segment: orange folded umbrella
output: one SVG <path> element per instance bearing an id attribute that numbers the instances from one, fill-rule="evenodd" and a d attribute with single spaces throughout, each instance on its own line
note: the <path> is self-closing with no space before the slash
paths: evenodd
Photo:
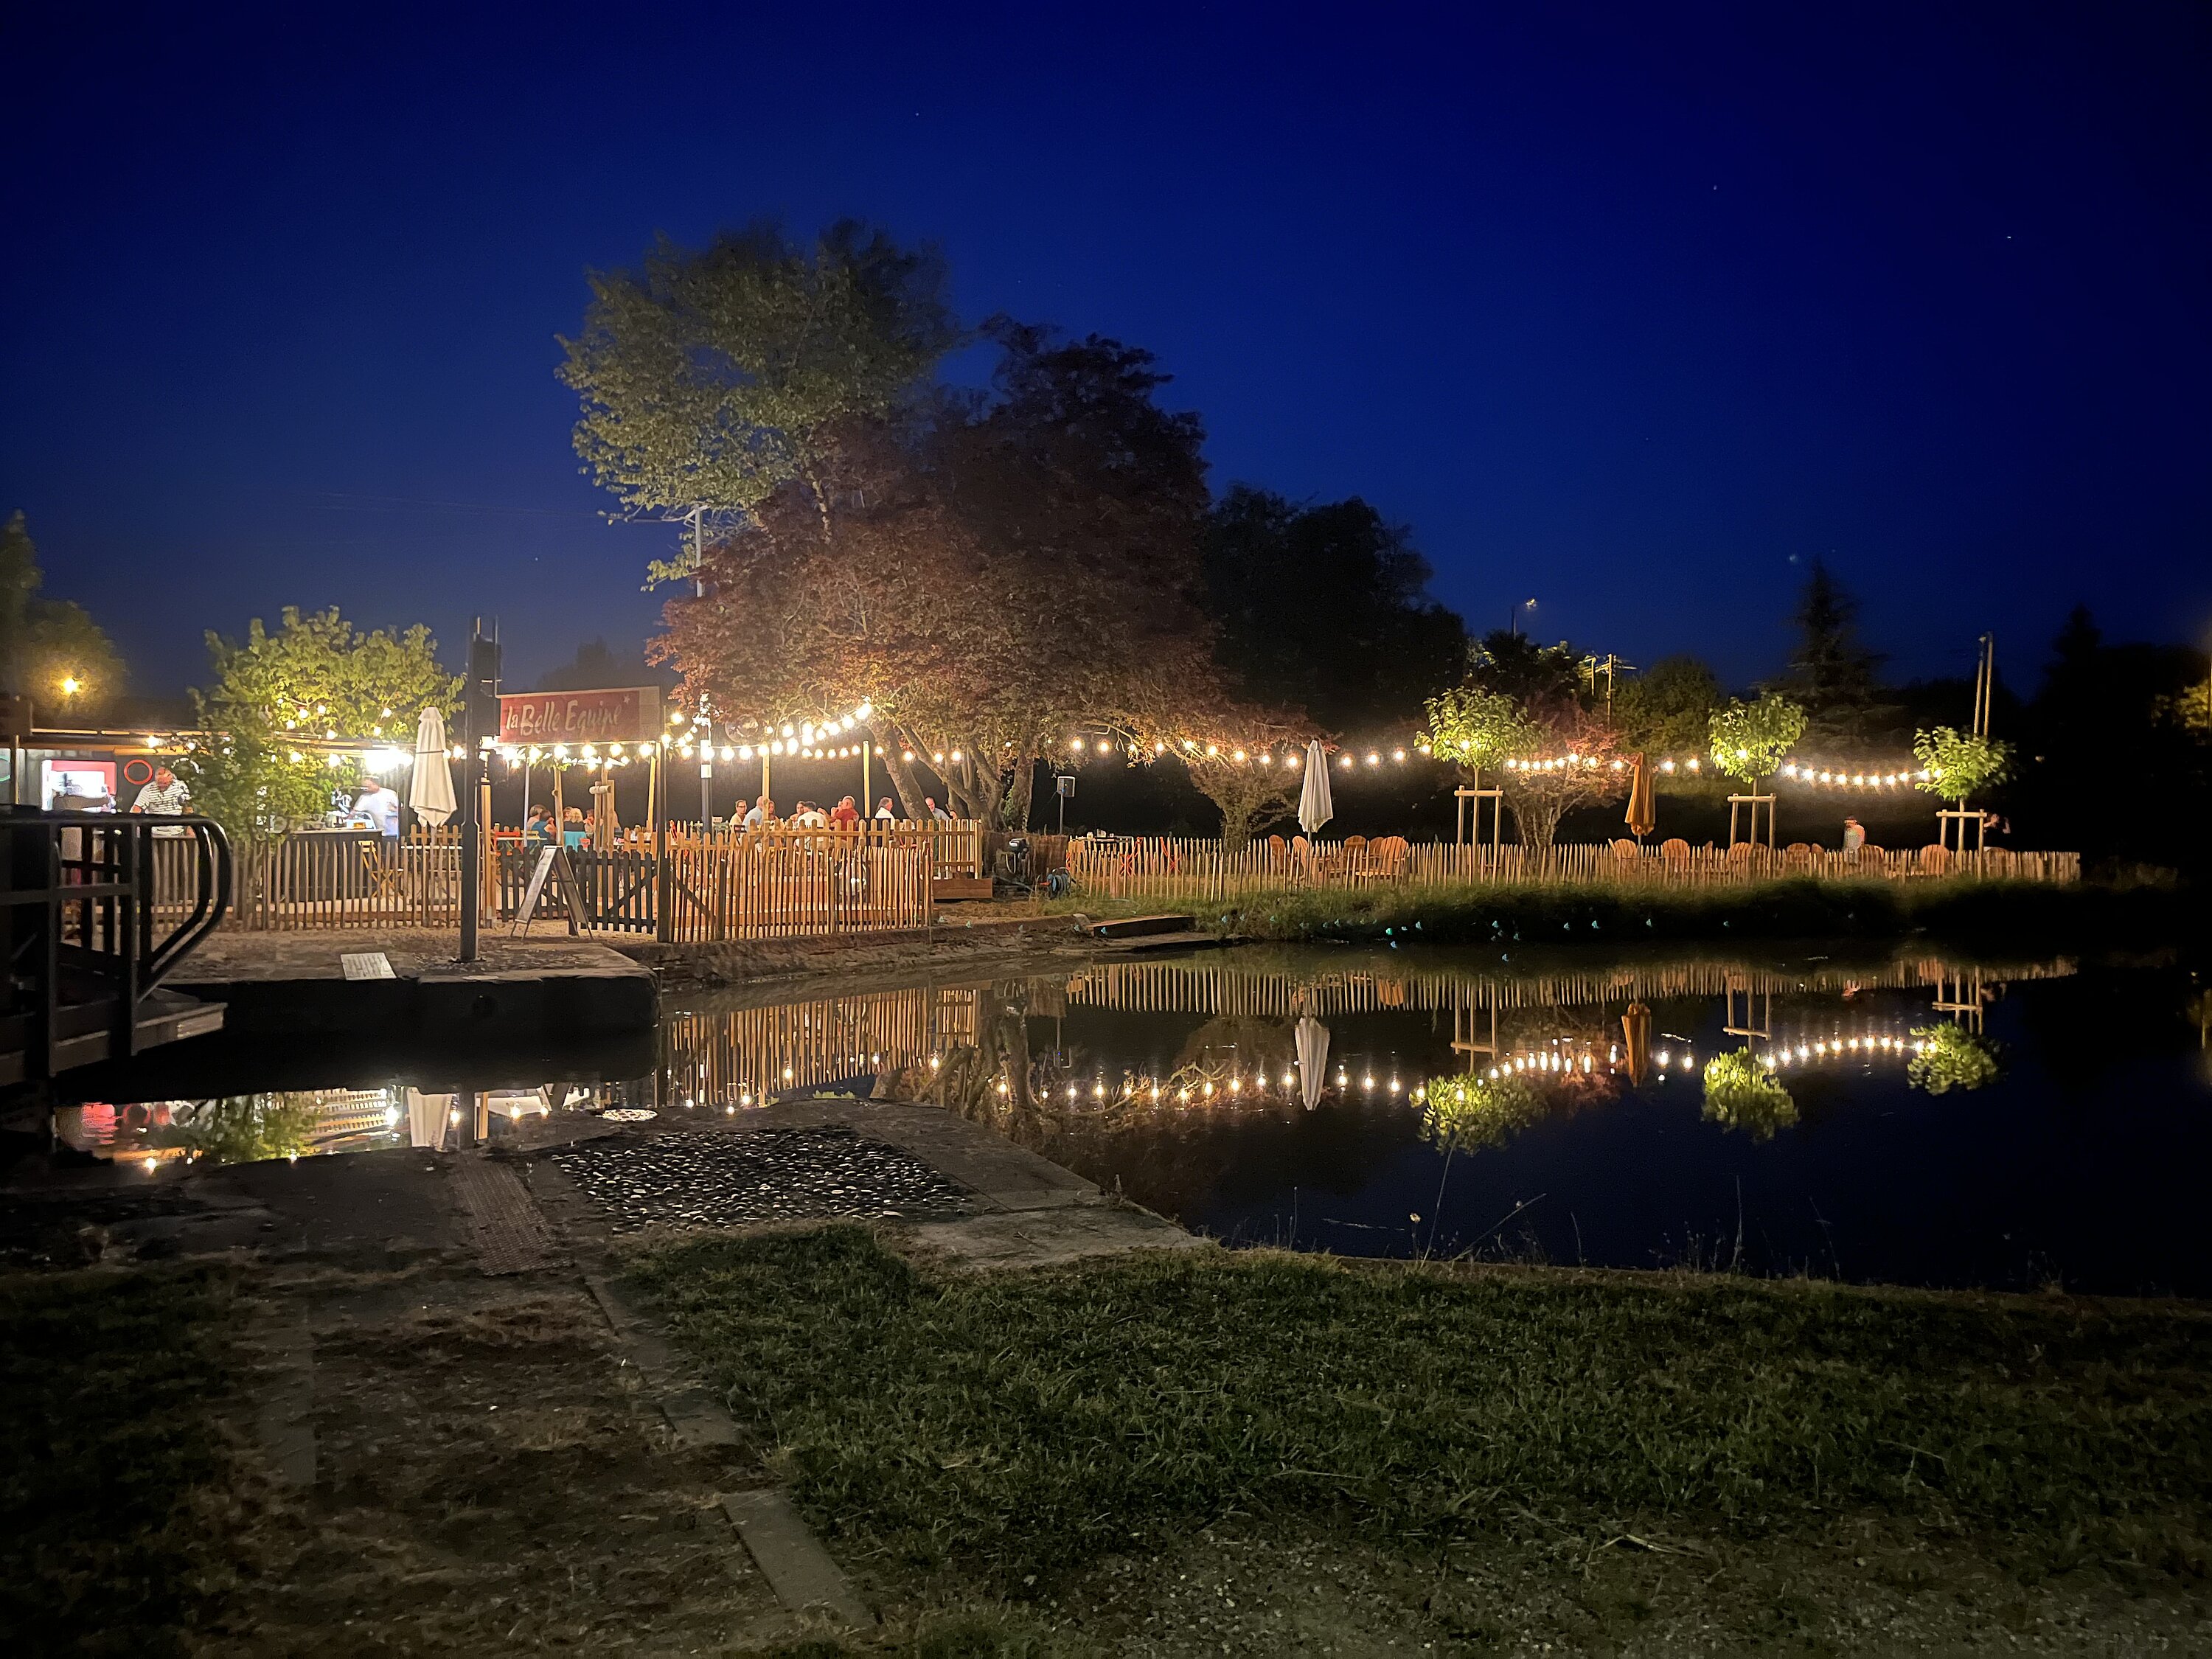
<path id="1" fill-rule="evenodd" d="M 1633 757 L 1633 772 L 1624 821 L 1632 836 L 1641 837 L 1650 835 L 1656 826 L 1656 795 L 1652 774 L 1644 753 L 1639 752 Z"/>

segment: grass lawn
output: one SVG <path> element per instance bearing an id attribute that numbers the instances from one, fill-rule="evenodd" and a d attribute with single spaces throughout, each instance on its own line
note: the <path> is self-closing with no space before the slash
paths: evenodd
<path id="1" fill-rule="evenodd" d="M 224 1551 L 238 1472 L 220 1419 L 236 1386 L 226 1336 L 232 1281 L 219 1271 L 6 1274 L 0 1277 L 0 1652 L 143 1655 L 188 1651 L 204 1638 L 225 1604 L 230 1577 Z"/>
<path id="2" fill-rule="evenodd" d="M 1061 1271 L 957 1278 L 915 1267 L 862 1229 L 842 1226 L 669 1247 L 638 1259 L 637 1280 L 781 1459 L 798 1503 L 846 1563 L 901 1608 L 990 1607 L 1027 1634 L 945 1646 L 945 1652 L 1486 1652 L 1555 1638 L 1574 1651 L 1856 1650 L 1853 1633 L 1915 1647 L 2031 1618 L 2112 1637 L 2115 1653 L 2200 1622 L 2212 1461 L 2212 1310 L 1877 1291 L 1808 1283 L 1341 1261 L 1267 1252 L 1139 1255 Z"/>
<path id="3" fill-rule="evenodd" d="M 1290 888 L 1224 898 L 1115 900 L 1094 893 L 1048 902 L 1047 910 L 1111 916 L 1188 909 L 1203 927 L 1277 942 L 1418 943 L 1443 945 L 1621 944 L 1650 940 L 1833 938 L 1888 939 L 1919 933 L 2054 948 L 2057 945 L 2110 940 L 2170 941 L 2178 910 L 2202 904 L 2194 895 L 2144 884 L 2122 889 L 2086 884 L 2067 887 L 2027 882 L 1845 881 L 1775 878 L 1729 888 L 1605 887 L 1553 883 L 1448 884 L 1425 887 Z"/>

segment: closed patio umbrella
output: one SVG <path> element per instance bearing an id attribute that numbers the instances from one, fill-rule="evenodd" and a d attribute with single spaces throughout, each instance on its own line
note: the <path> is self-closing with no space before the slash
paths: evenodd
<path id="1" fill-rule="evenodd" d="M 1326 757 L 1318 739 L 1310 742 L 1305 758 L 1305 771 L 1297 813 L 1298 823 L 1308 836 L 1314 835 L 1334 817 L 1333 799 Z"/>
<path id="2" fill-rule="evenodd" d="M 457 808 L 448 757 L 447 727 L 441 714 L 434 708 L 424 708 L 419 720 L 414 764 L 408 804 L 419 820 L 434 827 L 446 823 Z"/>
<path id="3" fill-rule="evenodd" d="M 1316 1107 L 1323 1087 L 1331 1034 L 1328 1027 L 1309 1016 L 1300 1016 L 1295 1030 L 1295 1046 L 1302 1098 L 1307 1109 Z"/>
<path id="4" fill-rule="evenodd" d="M 1654 1022 L 1651 1008 L 1639 1001 L 1631 1003 L 1624 1012 L 1622 1021 L 1627 1065 L 1632 1085 L 1641 1087 L 1650 1073 L 1650 1044 Z"/>
<path id="5" fill-rule="evenodd" d="M 1640 838 L 1651 833 L 1656 826 L 1656 795 L 1653 775 L 1644 753 L 1639 752 L 1633 757 L 1633 773 L 1624 822 L 1632 835 Z"/>

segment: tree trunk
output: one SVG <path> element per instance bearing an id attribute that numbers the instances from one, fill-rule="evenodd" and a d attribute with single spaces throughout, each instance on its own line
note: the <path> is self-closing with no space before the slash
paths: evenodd
<path id="1" fill-rule="evenodd" d="M 903 753 L 913 745 L 907 743 L 902 734 L 883 725 L 872 723 L 869 728 L 875 742 L 877 757 L 891 781 L 897 798 L 896 806 L 904 819 L 918 821 L 926 815 L 922 805 L 923 792 L 917 781 L 915 768 L 904 760 Z"/>
<path id="2" fill-rule="evenodd" d="M 1216 802 L 1221 815 L 1221 837 L 1225 853 L 1235 853 L 1244 849 L 1250 843 L 1255 814 L 1251 806 L 1241 800 L 1233 802 L 1223 800 Z"/>
<path id="3" fill-rule="evenodd" d="M 1024 757 L 1018 760 L 1016 773 L 1009 798 L 1006 827 L 1017 833 L 1027 833 L 1030 822 L 1036 766 L 1036 757 Z"/>

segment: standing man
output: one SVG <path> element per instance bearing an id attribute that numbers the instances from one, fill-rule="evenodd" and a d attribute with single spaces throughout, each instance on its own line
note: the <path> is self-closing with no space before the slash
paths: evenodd
<path id="1" fill-rule="evenodd" d="M 1844 823 L 1843 850 L 1848 854 L 1856 854 L 1863 847 L 1866 840 L 1865 831 L 1856 817 L 1847 816 Z"/>
<path id="2" fill-rule="evenodd" d="M 937 804 L 933 797 L 925 795 L 924 804 L 931 818 L 936 823 L 948 824 L 954 822 L 952 816 L 947 810 Z"/>
<path id="3" fill-rule="evenodd" d="M 173 817 L 183 816 L 189 809 L 191 801 L 190 791 L 167 765 L 157 766 L 152 781 L 142 787 L 129 811 L 134 814 Z M 185 832 L 179 827 L 157 828 L 154 832 L 157 837 L 169 838 L 180 837 Z"/>
<path id="4" fill-rule="evenodd" d="M 381 839 L 382 848 L 387 856 L 395 853 L 400 842 L 400 800 L 396 793 L 374 776 L 366 775 L 361 780 L 362 790 L 355 810 L 368 818 Z"/>

